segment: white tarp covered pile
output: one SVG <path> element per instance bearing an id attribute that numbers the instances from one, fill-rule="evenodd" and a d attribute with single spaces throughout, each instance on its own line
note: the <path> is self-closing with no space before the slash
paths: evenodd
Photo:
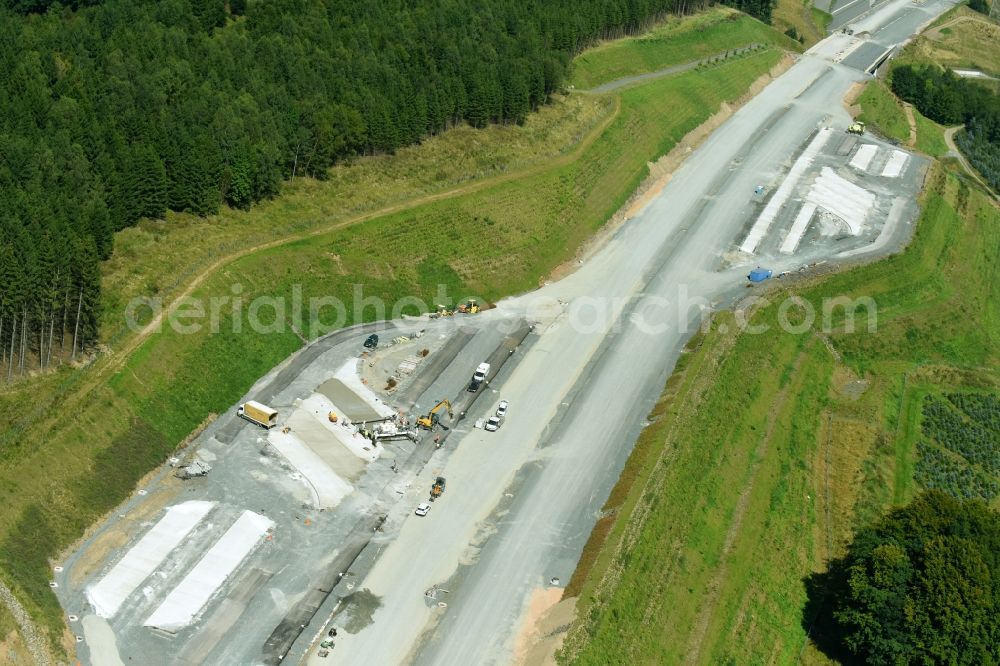
<path id="1" fill-rule="evenodd" d="M 899 177 L 908 161 L 909 157 L 907 153 L 898 150 L 894 150 L 884 167 L 881 175 L 885 177 Z"/>
<path id="2" fill-rule="evenodd" d="M 125 600 L 163 561 L 167 556 L 213 508 L 216 503 L 207 501 L 189 501 L 168 507 L 165 515 L 153 526 L 97 584 L 87 588 L 86 596 L 98 616 L 111 619 Z"/>
<path id="3" fill-rule="evenodd" d="M 875 203 L 875 194 L 846 180 L 829 167 L 823 167 L 820 174 L 809 191 L 806 200 L 839 217 L 848 225 L 851 235 L 857 235 L 862 232 L 866 218 Z"/>
<path id="4" fill-rule="evenodd" d="M 849 163 L 850 166 L 861 171 L 866 171 L 878 151 L 878 147 L 874 144 L 862 144 L 858 149 Z"/>
<path id="5" fill-rule="evenodd" d="M 202 609 L 213 595 L 273 526 L 273 521 L 247 509 L 206 553 L 147 619 L 143 625 L 174 632 L 188 625 Z"/>
<path id="6" fill-rule="evenodd" d="M 832 128 L 822 128 L 795 162 L 782 182 L 757 219 L 740 248 L 743 252 L 754 253 L 760 243 L 766 235 L 777 215 L 794 190 L 799 180 L 812 163 L 833 132 Z"/>

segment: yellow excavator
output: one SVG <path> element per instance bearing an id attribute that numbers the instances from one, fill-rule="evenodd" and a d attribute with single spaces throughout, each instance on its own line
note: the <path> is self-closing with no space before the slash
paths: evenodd
<path id="1" fill-rule="evenodd" d="M 455 313 L 451 310 L 447 309 L 445 305 L 439 304 L 435 313 L 437 317 L 446 317 L 451 316 Z"/>
<path id="2" fill-rule="evenodd" d="M 857 121 L 847 127 L 847 132 L 851 134 L 863 135 L 865 131 L 865 123 Z"/>
<path id="3" fill-rule="evenodd" d="M 452 417 L 451 404 L 449 400 L 443 399 L 430 410 L 427 415 L 417 418 L 417 425 L 422 428 L 429 430 L 439 423 L 441 410 L 446 410 L 450 419 Z"/>
<path id="4" fill-rule="evenodd" d="M 471 314 L 475 314 L 480 312 L 481 308 L 475 299 L 471 299 L 465 303 L 463 303 L 458 306 L 458 310 L 460 313 Z"/>

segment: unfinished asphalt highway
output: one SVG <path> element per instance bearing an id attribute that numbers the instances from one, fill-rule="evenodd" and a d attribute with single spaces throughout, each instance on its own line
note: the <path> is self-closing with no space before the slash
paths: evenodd
<path id="1" fill-rule="evenodd" d="M 841 102 L 852 83 L 865 79 L 863 68 L 839 63 L 865 40 L 836 34 L 816 47 L 717 130 L 684 164 L 660 195 L 571 276 L 527 296 L 503 302 L 493 316 L 520 314 L 539 322 L 539 339 L 526 353 L 494 397 L 512 401 L 507 422 L 498 433 L 455 432 L 462 439 L 447 464 L 449 491 L 425 519 L 409 519 L 357 586 L 368 589 L 379 601 L 369 624 L 356 633 L 342 634 L 328 658 L 309 657 L 310 663 L 510 664 L 527 603 L 535 590 L 566 583 L 589 532 L 644 420 L 701 313 L 697 303 L 723 305 L 745 292 L 740 279 L 755 258 L 745 256 L 743 266 L 728 267 L 723 259 L 744 237 L 752 219 L 750 194 L 757 184 L 777 187 L 790 162 L 820 126 L 846 127 L 850 120 Z M 895 2 L 854 27 L 882 43 L 899 43 L 953 4 Z M 794 269 L 804 261 L 797 255 L 769 265 L 777 271 Z M 907 236 L 902 226 L 884 250 L 897 249 Z"/>

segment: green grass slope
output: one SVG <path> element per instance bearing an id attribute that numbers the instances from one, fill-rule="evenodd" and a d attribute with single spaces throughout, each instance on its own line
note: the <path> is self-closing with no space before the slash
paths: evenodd
<path id="1" fill-rule="evenodd" d="M 667 19 L 662 25 L 643 35 L 604 43 L 586 51 L 574 59 L 570 84 L 579 89 L 588 89 L 625 77 L 652 72 L 675 65 L 691 62 L 755 43 L 776 44 L 791 50 L 799 49 L 800 45 L 757 20 L 732 9 L 720 6 L 688 17 Z"/>

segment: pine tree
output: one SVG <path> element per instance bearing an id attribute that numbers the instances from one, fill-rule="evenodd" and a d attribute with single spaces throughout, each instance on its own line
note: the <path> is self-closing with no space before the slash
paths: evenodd
<path id="1" fill-rule="evenodd" d="M 136 208 L 137 216 L 158 219 L 165 215 L 167 208 L 167 184 L 166 171 L 163 163 L 157 155 L 152 146 L 145 144 L 140 144 L 133 150 L 132 167 L 134 171 L 134 194 L 138 200 Z"/>

